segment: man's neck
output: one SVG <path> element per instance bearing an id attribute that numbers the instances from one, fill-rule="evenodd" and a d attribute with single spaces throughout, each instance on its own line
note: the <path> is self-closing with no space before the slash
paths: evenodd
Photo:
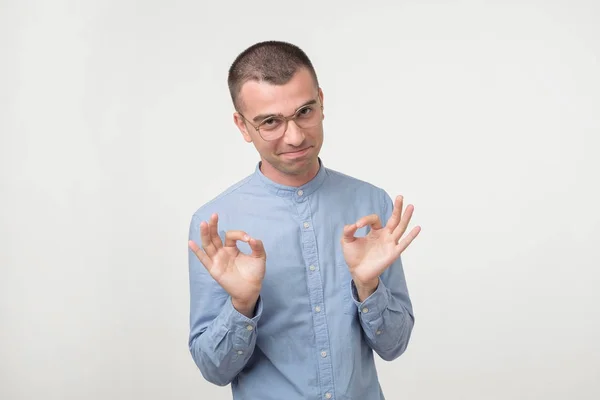
<path id="1" fill-rule="evenodd" d="M 283 173 L 272 166 L 263 160 L 262 159 L 260 169 L 264 176 L 276 183 L 287 186 L 294 187 L 299 187 L 311 181 L 318 173 L 320 165 L 318 160 L 312 163 L 311 164 L 309 169 L 305 173 L 296 175 Z"/>

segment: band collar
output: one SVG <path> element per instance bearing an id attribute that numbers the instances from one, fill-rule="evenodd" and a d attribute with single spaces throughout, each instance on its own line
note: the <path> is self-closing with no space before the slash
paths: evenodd
<path id="1" fill-rule="evenodd" d="M 301 199 L 311 195 L 313 193 L 319 188 L 327 177 L 327 173 L 322 161 L 321 158 L 318 158 L 319 165 L 319 169 L 316 176 L 311 180 L 303 185 L 298 187 L 283 185 L 275 182 L 265 176 L 260 169 L 262 161 L 258 162 L 255 169 L 255 175 L 264 186 L 272 193 L 282 197 L 294 197 Z"/>

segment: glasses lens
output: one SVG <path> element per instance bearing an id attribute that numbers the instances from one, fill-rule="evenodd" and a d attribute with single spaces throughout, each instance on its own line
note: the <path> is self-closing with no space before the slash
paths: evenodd
<path id="1" fill-rule="evenodd" d="M 262 122 L 259 128 L 261 135 L 265 140 L 269 140 L 277 138 L 282 135 L 285 129 L 286 122 L 285 119 L 277 117 L 272 117 Z"/>
<path id="2" fill-rule="evenodd" d="M 322 118 L 321 108 L 315 105 L 311 105 L 300 109 L 296 115 L 295 121 L 298 126 L 302 128 L 310 128 L 314 127 L 320 123 Z"/>

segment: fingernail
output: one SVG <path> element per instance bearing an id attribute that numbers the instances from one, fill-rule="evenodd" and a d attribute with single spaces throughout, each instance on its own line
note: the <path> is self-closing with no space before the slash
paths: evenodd
<path id="1" fill-rule="evenodd" d="M 247 235 L 245 235 L 244 238 L 245 241 L 249 241 L 250 237 Z"/>

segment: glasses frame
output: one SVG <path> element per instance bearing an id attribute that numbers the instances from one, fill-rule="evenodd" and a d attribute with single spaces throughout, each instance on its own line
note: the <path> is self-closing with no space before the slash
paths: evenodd
<path id="1" fill-rule="evenodd" d="M 289 116 L 277 115 L 270 116 L 262 120 L 258 125 L 254 125 L 251 121 L 246 118 L 242 113 L 238 111 L 238 113 L 248 124 L 254 128 L 262 139 L 266 141 L 274 141 L 279 139 L 284 136 L 287 131 L 289 122 L 292 121 L 301 129 L 305 129 L 307 128 L 302 128 L 296 123 L 296 119 L 299 117 L 299 113 L 306 108 L 314 105 L 315 103 L 310 104 L 307 104 L 297 109 L 293 114 Z M 283 119 L 285 124 L 284 129 L 280 135 L 275 138 L 269 139 L 265 139 L 261 133 L 260 129 L 261 125 L 271 118 L 276 118 Z M 317 97 L 316 102 L 319 106 L 322 113 L 324 109 L 319 97 Z M 321 122 L 323 118 L 323 114 L 321 120 Z"/>

